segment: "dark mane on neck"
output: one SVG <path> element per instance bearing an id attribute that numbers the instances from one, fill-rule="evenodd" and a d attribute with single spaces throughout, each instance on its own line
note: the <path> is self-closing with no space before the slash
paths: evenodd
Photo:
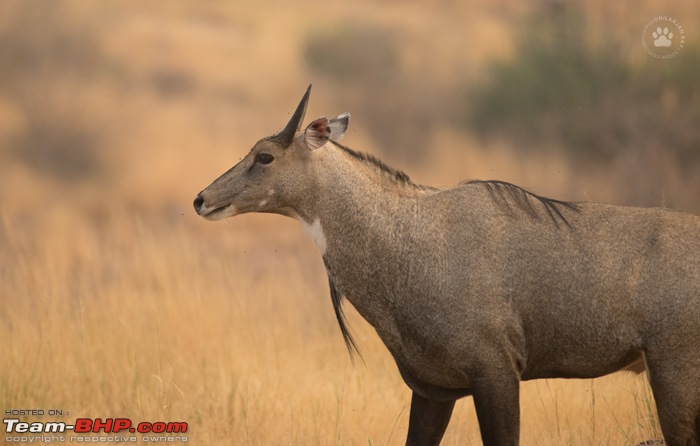
<path id="1" fill-rule="evenodd" d="M 353 158 L 363 162 L 372 166 L 372 167 L 385 174 L 398 184 L 405 185 L 419 189 L 424 189 L 428 190 L 434 188 L 427 186 L 421 185 L 414 183 L 406 173 L 400 170 L 392 168 L 376 157 L 370 154 L 356 151 L 335 141 L 330 141 L 337 147 L 342 150 Z"/>
<path id="2" fill-rule="evenodd" d="M 538 213 L 533 204 L 540 203 L 543 207 L 550 219 L 559 227 L 559 221 L 563 222 L 566 226 L 570 226 L 562 211 L 564 209 L 579 211 L 580 207 L 577 203 L 565 201 L 544 197 L 531 192 L 523 188 L 508 182 L 496 180 L 470 180 L 459 183 L 463 185 L 481 185 L 486 188 L 495 203 L 511 212 L 511 204 L 514 204 L 534 218 L 538 218 Z"/>

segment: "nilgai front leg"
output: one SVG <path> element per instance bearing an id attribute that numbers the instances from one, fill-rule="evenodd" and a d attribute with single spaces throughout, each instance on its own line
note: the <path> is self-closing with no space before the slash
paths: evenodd
<path id="1" fill-rule="evenodd" d="M 484 446 L 517 446 L 519 442 L 519 378 L 506 374 L 492 374 L 492 375 L 471 380 L 473 397 L 482 439 Z"/>
<path id="2" fill-rule="evenodd" d="M 410 414 L 408 434 L 406 446 L 438 446 L 447 428 L 454 407 L 455 401 L 437 401 L 424 398 L 413 391 Z"/>

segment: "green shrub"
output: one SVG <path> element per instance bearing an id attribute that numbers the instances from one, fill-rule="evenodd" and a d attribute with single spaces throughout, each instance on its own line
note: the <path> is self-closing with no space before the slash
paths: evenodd
<path id="1" fill-rule="evenodd" d="M 681 165 L 700 161 L 700 131 L 695 124 L 700 116 L 700 91 L 696 80 L 700 64 L 700 51 L 688 44 L 675 58 L 668 60 L 649 59 L 641 63 L 631 64 L 613 35 L 597 32 L 581 19 L 582 14 L 571 10 L 553 15 L 539 15 L 525 26 L 512 60 L 493 62 L 484 80 L 467 90 L 470 109 L 468 126 L 483 136 L 497 135 L 520 142 L 523 148 L 559 147 L 577 161 L 604 162 L 625 151 L 663 148 L 675 152 Z M 588 36 L 606 35 L 605 41 L 595 41 Z"/>

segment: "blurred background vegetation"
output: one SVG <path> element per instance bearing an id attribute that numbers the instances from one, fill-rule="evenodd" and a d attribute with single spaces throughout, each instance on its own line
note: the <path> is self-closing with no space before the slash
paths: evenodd
<path id="1" fill-rule="evenodd" d="M 490 64 L 483 81 L 469 87 L 470 114 L 467 121 L 469 128 L 484 137 L 500 136 L 521 144 L 523 149 L 536 156 L 552 150 L 561 153 L 584 172 L 619 160 L 644 159 L 621 169 L 617 175 L 633 186 L 621 194 L 621 201 L 649 205 L 659 205 L 659 191 L 665 187 L 665 178 L 656 176 L 661 167 L 654 161 L 662 157 L 674 174 L 692 189 L 688 191 L 697 197 L 699 191 L 691 188 L 700 166 L 700 90 L 696 77 L 700 69 L 700 49 L 697 41 L 686 42 L 683 57 L 664 63 L 652 58 L 633 59 L 620 36 L 586 20 L 577 7 L 559 7 L 537 12 L 527 19 L 518 37 L 513 58 Z M 691 198 L 687 205 L 697 210 L 698 203 Z M 637 182 L 630 174 L 643 179 Z"/>
<path id="2" fill-rule="evenodd" d="M 643 26 L 658 13 L 658 3 L 550 2 L 527 5 L 511 2 L 483 5 L 476 2 L 444 2 L 429 10 L 417 4 L 376 6 L 360 3 L 351 9 L 332 2 L 321 17 L 273 2 L 263 11 L 242 3 L 213 2 L 125 5 L 111 0 L 97 4 L 67 0 L 3 1 L 0 12 L 0 152 L 2 175 L 0 190 L 5 206 L 45 200 L 61 189 L 91 205 L 109 200 L 150 210 L 185 209 L 188 199 L 213 176 L 244 154 L 256 139 L 277 130 L 309 80 L 316 84 L 311 114 L 352 113 L 354 137 L 347 144 L 377 154 L 426 181 L 447 185 L 464 177 L 499 177 L 558 196 L 633 204 L 670 206 L 700 212 L 700 181 L 695 173 L 700 162 L 700 89 L 696 80 L 700 67 L 700 46 L 693 30 L 697 26 L 698 6 L 678 2 L 665 8 L 688 29 L 685 48 L 673 59 L 659 60 L 646 55 L 640 42 Z M 15 199 L 19 189 L 28 196 Z"/>

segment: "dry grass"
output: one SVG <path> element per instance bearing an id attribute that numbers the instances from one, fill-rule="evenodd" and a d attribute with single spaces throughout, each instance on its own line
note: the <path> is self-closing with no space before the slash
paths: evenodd
<path id="1" fill-rule="evenodd" d="M 352 367 L 334 321 L 322 266 L 314 249 L 293 222 L 271 217 L 243 217 L 229 224 L 200 224 L 188 216 L 164 222 L 115 213 L 96 225 L 67 210 L 58 209 L 37 220 L 22 220 L 3 214 L 0 229 L 2 280 L 0 287 L 0 363 L 7 365 L 0 372 L 0 399 L 3 408 L 59 408 L 74 416 L 101 417 L 125 416 L 137 420 L 187 420 L 191 440 L 198 444 L 399 444 L 405 439 L 410 395 L 377 335 L 353 312 L 350 318 L 365 360 Z M 541 445 L 618 445 L 658 437 L 645 378 L 617 375 L 595 381 L 541 381 L 522 384 L 522 443 Z M 471 399 L 466 399 L 459 403 L 444 444 L 478 444 L 478 429 Z"/>
<path id="2" fill-rule="evenodd" d="M 321 258 L 294 223 L 277 216 L 244 216 L 219 225 L 201 221 L 191 211 L 191 199 L 208 182 L 243 155 L 255 140 L 278 129 L 310 78 L 316 83 L 308 116 L 344 112 L 344 104 L 330 103 L 334 89 L 310 74 L 301 57 L 304 39 L 320 26 L 364 18 L 405 32 L 406 45 L 399 48 L 406 71 L 425 78 L 429 93 L 443 94 L 463 76 L 476 73 L 488 58 L 513 51 L 509 31 L 524 11 L 521 4 L 489 6 L 473 1 L 426 10 L 417 3 L 379 7 L 371 2 L 325 4 L 321 24 L 316 3 L 304 2 L 297 8 L 270 1 L 264 5 L 223 2 L 107 2 L 64 2 L 61 14 L 92 22 L 78 39 L 92 39 L 99 56 L 88 77 L 74 77 L 69 66 L 60 78 L 41 77 L 8 91 L 0 87 L 0 387 L 0 410 L 29 408 L 62 409 L 74 417 L 129 417 L 136 421 L 188 421 L 191 443 L 261 445 L 401 444 L 406 436 L 410 395 L 391 358 L 372 329 L 351 309 L 348 316 L 366 362 L 351 365 L 334 319 Z M 660 437 L 645 376 L 619 374 L 593 381 L 541 381 L 522 384 L 522 442 L 526 445 L 625 445 Z M 617 175 L 625 166 L 604 167 L 596 176 L 583 177 L 561 157 L 521 160 L 516 149 L 494 143 L 484 148 L 474 138 L 438 121 L 429 140 L 432 156 L 410 170 L 418 181 L 445 186 L 466 178 L 498 178 L 519 183 L 550 196 L 616 201 L 616 193 L 603 178 Z M 45 108 L 62 113 L 59 123 L 87 119 L 86 129 L 100 136 L 79 149 L 94 156 L 95 173 L 69 181 L 40 169 L 7 146 L 27 132 L 31 121 L 21 103 L 21 88 L 30 88 L 34 101 L 56 101 Z M 460 400 L 443 444 L 480 444 L 472 399 Z M 346 142 L 356 149 L 378 152 L 365 117 L 356 113 Z M 9 1 L 0 8 L 0 34 L 12 24 L 11 7 L 22 3 Z M 409 162 L 396 151 L 385 160 L 404 169 Z M 472 30 L 469 52 L 463 47 L 465 26 Z M 443 32 L 431 40 L 437 22 Z M 42 48 L 41 32 L 34 43 Z"/>

